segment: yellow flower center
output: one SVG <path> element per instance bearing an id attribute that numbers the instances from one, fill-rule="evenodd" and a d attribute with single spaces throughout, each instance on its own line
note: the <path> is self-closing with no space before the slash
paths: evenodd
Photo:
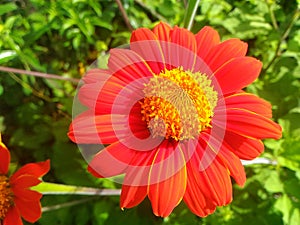
<path id="1" fill-rule="evenodd" d="M 9 179 L 4 175 L 0 175 L 0 222 L 4 219 L 9 209 L 14 203 L 14 196 L 12 191 L 10 187 Z"/>
<path id="2" fill-rule="evenodd" d="M 211 120 L 213 115 L 213 111 L 217 103 L 217 93 L 213 88 L 210 80 L 206 75 L 199 72 L 193 73 L 190 71 L 184 71 L 182 67 L 178 67 L 170 70 L 166 69 L 159 74 L 154 76 L 145 86 L 144 91 L 145 96 L 141 104 L 142 119 L 147 122 L 148 126 L 154 137 L 158 136 L 162 136 L 167 139 L 172 138 L 176 140 L 183 140 L 195 138 L 206 128 L 211 126 Z"/>

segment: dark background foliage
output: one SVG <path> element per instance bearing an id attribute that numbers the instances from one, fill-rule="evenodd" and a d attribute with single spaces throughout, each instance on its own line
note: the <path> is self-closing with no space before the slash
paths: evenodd
<path id="1" fill-rule="evenodd" d="M 168 218 L 164 219 L 153 217 L 151 210 L 150 203 L 146 200 L 136 208 L 120 211 L 118 196 L 109 197 L 60 195 L 46 195 L 42 201 L 45 211 L 42 218 L 35 224 L 46 225 L 60 224 L 93 225 L 124 224 L 189 224 L 218 225 L 253 224 L 296 225 L 300 224 L 300 60 L 300 41 L 299 0 L 201 0 L 192 30 L 196 32 L 205 25 L 209 25 L 218 30 L 223 40 L 236 36 L 249 44 L 249 54 L 260 59 L 264 65 L 260 78 L 246 90 L 272 102 L 274 118 L 283 128 L 283 137 L 280 141 L 265 140 L 266 149 L 263 155 L 275 164 L 258 164 L 246 166 L 248 181 L 243 189 L 234 185 L 234 201 L 228 206 L 218 208 L 214 214 L 205 218 L 198 218 L 190 212 L 184 204 L 180 204 Z M 71 0 L 0 0 L 0 66 L 5 66 L 29 70 L 58 74 L 65 78 L 81 78 L 90 64 L 99 57 L 105 55 L 109 49 L 129 42 L 130 28 L 151 27 L 160 20 L 167 22 L 172 25 L 182 25 L 187 2 L 174 0 L 123 0 L 122 4 L 127 14 L 130 25 L 126 23 L 116 1 Z M 69 141 L 66 134 L 72 118 L 72 104 L 76 89 L 76 84 L 69 81 L 37 78 L 23 74 L 0 72 L 0 130 L 3 134 L 3 140 L 12 151 L 13 168 L 31 162 L 51 159 L 51 172 L 43 179 L 49 182 L 103 188 L 118 188 L 118 185 L 108 180 L 97 180 L 86 172 L 86 165 L 76 145 Z"/>

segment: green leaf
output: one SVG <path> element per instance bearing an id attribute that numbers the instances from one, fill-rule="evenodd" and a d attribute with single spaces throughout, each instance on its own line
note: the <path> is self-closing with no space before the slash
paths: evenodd
<path id="1" fill-rule="evenodd" d="M 8 4 L 4 4 L 0 5 L 0 16 L 7 13 L 12 11 L 18 8 L 17 7 L 14 3 L 6 3 Z"/>
<path id="2" fill-rule="evenodd" d="M 192 27 L 192 25 L 198 8 L 200 1 L 200 0 L 189 0 L 188 4 L 184 18 L 184 27 L 188 29 L 189 31 Z"/>
<path id="3" fill-rule="evenodd" d="M 1 52 L 0 55 L 0 65 L 4 63 L 8 62 L 17 56 L 16 52 L 12 50 L 5 50 Z"/>

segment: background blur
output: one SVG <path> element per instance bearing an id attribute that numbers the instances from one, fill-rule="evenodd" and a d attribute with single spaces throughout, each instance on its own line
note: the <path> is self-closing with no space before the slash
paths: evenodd
<path id="1" fill-rule="evenodd" d="M 77 225 L 154 224 L 179 225 L 183 224 L 224 225 L 300 225 L 300 219 L 300 39 L 299 0 L 201 0 L 192 30 L 196 32 L 205 25 L 209 25 L 218 30 L 223 40 L 236 36 L 249 44 L 249 55 L 260 59 L 264 65 L 260 78 L 246 90 L 271 102 L 273 106 L 274 119 L 281 124 L 284 130 L 283 137 L 280 141 L 269 140 L 265 141 L 266 149 L 263 156 L 276 164 L 258 164 L 246 166 L 248 180 L 243 190 L 234 184 L 234 199 L 231 205 L 217 209 L 214 214 L 205 218 L 198 218 L 190 212 L 183 203 L 176 208 L 169 218 L 163 219 L 154 217 L 147 199 L 138 207 L 123 211 L 119 210 L 119 197 L 104 197 L 60 195 L 45 196 L 42 201 L 45 211 L 42 218 L 35 224 L 44 225 Z M 155 23 L 161 20 L 173 25 L 182 26 L 187 1 L 171 0 L 122 0 L 123 9 L 129 15 L 127 24 L 116 1 L 72 0 L 0 0 L 0 65 L 22 69 L 57 74 L 67 78 L 81 78 L 90 64 L 98 57 L 105 54 L 109 49 L 129 42 L 131 28 L 146 27 L 152 28 Z M 55 183 L 104 188 L 120 188 L 109 180 L 97 180 L 86 172 L 86 165 L 76 145 L 70 142 L 66 134 L 72 117 L 72 104 L 77 84 L 70 81 L 50 80 L 0 71 L 0 130 L 3 134 L 3 141 L 12 152 L 12 160 L 15 167 L 31 162 L 51 159 L 51 170 L 44 180 Z M 48 207 L 57 205 L 57 210 Z"/>

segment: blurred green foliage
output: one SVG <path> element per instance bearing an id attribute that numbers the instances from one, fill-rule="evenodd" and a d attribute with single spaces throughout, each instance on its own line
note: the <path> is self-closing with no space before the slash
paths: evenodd
<path id="1" fill-rule="evenodd" d="M 234 187 L 234 201 L 229 206 L 218 208 L 215 214 L 204 218 L 198 218 L 191 213 L 184 204 L 180 204 L 168 218 L 164 219 L 153 217 L 148 200 L 137 207 L 124 212 L 119 209 L 118 197 L 103 197 L 45 196 L 42 203 L 46 207 L 58 204 L 61 208 L 54 210 L 49 208 L 37 224 L 43 225 L 64 224 L 88 225 L 131 224 L 167 224 L 178 225 L 189 224 L 218 225 L 253 224 L 300 225 L 300 39 L 299 0 L 201 0 L 192 31 L 196 32 L 205 25 L 210 25 L 219 31 L 222 38 L 238 37 L 249 44 L 249 54 L 258 58 L 264 63 L 264 68 L 260 77 L 248 90 L 271 102 L 273 106 L 274 118 L 283 126 L 283 138 L 279 141 L 265 140 L 266 149 L 264 156 L 279 163 L 275 165 L 254 165 L 246 167 L 248 179 L 244 188 Z M 1 0 L 0 9 L 0 66 L 4 66 L 57 74 L 71 78 L 80 78 L 91 63 L 109 49 L 129 42 L 130 32 L 115 1 L 73 0 Z M 44 179 L 50 182 L 115 189 L 117 185 L 107 180 L 97 180 L 86 172 L 86 164 L 76 146 L 68 140 L 66 135 L 72 116 L 72 103 L 76 90 L 76 85 L 70 82 L 37 78 L 9 73 L 0 72 L 0 131 L 4 133 L 3 139 L 12 151 L 13 161 L 20 165 L 30 162 L 51 158 L 52 170 Z M 169 0 L 123 0 L 122 2 L 132 27 L 137 28 L 142 26 L 151 27 L 159 20 L 165 21 L 172 25 L 182 25 L 187 1 Z M 66 202 L 72 203 L 65 207 Z"/>

